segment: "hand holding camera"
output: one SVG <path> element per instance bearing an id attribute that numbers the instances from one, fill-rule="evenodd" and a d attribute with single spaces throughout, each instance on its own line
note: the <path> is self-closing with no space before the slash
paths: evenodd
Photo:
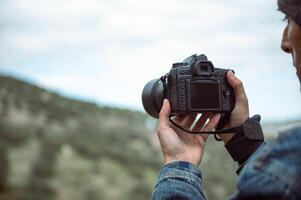
<path id="1" fill-rule="evenodd" d="M 225 128 L 227 128 L 239 126 L 245 122 L 249 117 L 249 110 L 248 101 L 244 88 L 242 81 L 237 78 L 233 73 L 234 72 L 230 71 L 227 74 L 227 79 L 229 83 L 234 90 L 235 98 L 235 105 L 233 110 L 230 115 L 230 117 L 228 121 L 225 126 Z M 226 143 L 232 138 L 234 134 L 219 134 L 220 138 L 222 139 L 224 143 Z"/>
<path id="2" fill-rule="evenodd" d="M 205 55 L 194 55 L 184 60 L 182 63 L 175 63 L 169 73 L 164 76 L 160 79 L 155 79 L 147 83 L 143 90 L 142 99 L 144 107 L 148 114 L 159 119 L 158 135 L 165 161 L 167 163 L 178 160 L 183 160 L 198 165 L 201 160 L 206 140 L 208 136 L 207 134 L 191 135 L 182 130 L 170 123 L 171 116 L 175 116 L 172 120 L 180 126 L 187 130 L 198 131 L 213 131 L 217 126 L 221 117 L 220 113 L 229 115 L 229 119 L 226 123 L 224 128 L 239 126 L 244 123 L 249 116 L 248 101 L 241 81 L 235 77 L 234 73 L 230 70 L 215 68 Z M 232 138 L 234 134 L 220 134 L 221 139 L 226 143 Z M 203 113 L 197 122 L 195 122 L 197 114 Z"/>
<path id="3" fill-rule="evenodd" d="M 202 157 L 206 140 L 208 136 L 204 134 L 198 135 L 194 135 L 188 134 L 170 124 L 169 119 L 171 108 L 168 100 L 164 99 L 163 105 L 159 115 L 159 124 L 157 132 L 163 154 L 165 162 L 165 164 L 175 161 L 186 161 L 194 164 L 197 166 L 200 164 Z M 191 128 L 193 130 L 204 130 L 209 131 L 215 128 L 220 118 L 220 114 L 205 113 L 198 119 L 197 123 L 194 124 L 197 114 L 179 115 L 173 119 L 179 124 L 187 129 Z M 206 125 L 207 119 L 209 121 Z"/>

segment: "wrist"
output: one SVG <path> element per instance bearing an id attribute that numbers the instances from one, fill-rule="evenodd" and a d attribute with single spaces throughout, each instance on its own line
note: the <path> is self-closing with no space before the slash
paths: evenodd
<path id="1" fill-rule="evenodd" d="M 178 156 L 176 157 L 172 157 L 166 156 L 164 160 L 165 160 L 164 163 L 164 165 L 167 165 L 174 162 L 185 162 L 195 165 L 197 167 L 198 167 L 201 161 L 202 160 L 198 160 L 190 158 Z"/>
<path id="2" fill-rule="evenodd" d="M 229 153 L 235 162 L 236 161 L 241 166 L 264 142 L 264 137 L 260 123 L 260 115 L 254 115 L 254 116 L 245 121 L 241 127 L 241 130 L 230 139 L 225 145 L 226 148 Z"/>
<path id="3" fill-rule="evenodd" d="M 240 118 L 240 121 L 242 122 L 237 122 L 233 124 L 233 123 L 228 124 L 225 128 L 230 128 L 238 126 L 240 126 L 246 122 L 249 118 L 248 116 L 250 115 L 247 115 L 247 116 Z M 224 143 L 225 144 L 229 142 L 236 134 L 234 133 L 232 134 L 219 134 L 219 136 Z"/>
<path id="4" fill-rule="evenodd" d="M 234 136 L 236 134 L 232 133 L 234 134 L 219 134 L 219 136 L 221 139 L 225 144 L 231 140 Z"/>

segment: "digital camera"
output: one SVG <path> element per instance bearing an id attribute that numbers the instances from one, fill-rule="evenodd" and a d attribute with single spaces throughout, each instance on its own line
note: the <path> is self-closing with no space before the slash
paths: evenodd
<path id="1" fill-rule="evenodd" d="M 229 113 L 234 109 L 235 100 L 233 88 L 229 84 L 227 80 L 227 72 L 230 70 L 219 68 L 214 68 L 212 62 L 208 60 L 206 56 L 203 54 L 201 55 L 193 55 L 187 58 L 182 63 L 174 63 L 169 73 L 159 79 L 154 79 L 148 82 L 145 86 L 142 93 L 142 99 L 143 105 L 147 113 L 157 119 L 161 109 L 164 97 L 169 100 L 171 107 L 171 114 L 173 115 L 189 113 L 199 113 L 210 112 Z"/>

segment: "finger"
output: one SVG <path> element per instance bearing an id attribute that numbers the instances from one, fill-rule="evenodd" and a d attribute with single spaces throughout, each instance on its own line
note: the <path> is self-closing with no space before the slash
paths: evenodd
<path id="1" fill-rule="evenodd" d="M 171 108 L 170 107 L 169 101 L 166 99 L 164 99 L 163 104 L 163 105 L 159 114 L 159 128 L 164 128 L 169 127 L 169 117 Z"/>
<path id="2" fill-rule="evenodd" d="M 211 113 L 203 113 L 196 123 L 192 130 L 193 131 L 198 131 L 202 129 L 210 116 L 213 114 Z"/>
<path id="3" fill-rule="evenodd" d="M 203 129 L 203 131 L 210 131 L 214 129 L 217 125 L 220 119 L 221 115 L 220 113 L 216 114 L 215 114 L 205 126 Z"/>
<path id="4" fill-rule="evenodd" d="M 209 136 L 209 134 L 200 134 L 198 135 L 193 135 L 194 140 L 197 141 L 203 148 L 205 145 L 206 141 Z"/>
<path id="5" fill-rule="evenodd" d="M 190 129 L 191 126 L 194 122 L 197 115 L 196 113 L 191 113 L 193 114 L 190 114 L 186 116 L 185 117 L 182 121 L 183 122 L 180 122 L 182 127 L 184 127 L 188 129 Z"/>
<path id="6" fill-rule="evenodd" d="M 233 87 L 235 95 L 236 101 L 240 101 L 246 103 L 248 102 L 247 98 L 242 81 L 236 77 L 232 71 L 230 69 L 228 73 L 227 72 L 227 77 L 229 84 Z"/>
<path id="7" fill-rule="evenodd" d="M 173 118 L 173 122 L 174 121 L 177 123 L 179 123 L 183 121 L 183 119 L 187 116 L 183 114 L 179 114 Z"/>
<path id="8" fill-rule="evenodd" d="M 173 121 L 179 125 L 179 126 L 189 129 L 194 122 L 197 115 L 197 113 L 192 113 L 194 114 L 181 115 L 181 114 L 177 116 L 174 119 L 173 117 Z"/>
<path id="9" fill-rule="evenodd" d="M 204 129 L 205 123 L 206 125 L 207 120 L 212 118 L 214 114 L 212 113 L 204 113 L 198 121 L 196 125 L 193 130 L 195 131 L 199 131 Z M 201 134 L 199 135 L 195 135 L 195 139 L 197 139 L 202 146 L 204 146 L 206 141 L 209 136 L 209 134 Z"/>

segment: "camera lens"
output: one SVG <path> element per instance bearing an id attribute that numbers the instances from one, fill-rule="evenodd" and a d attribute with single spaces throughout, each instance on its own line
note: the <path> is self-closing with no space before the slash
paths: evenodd
<path id="1" fill-rule="evenodd" d="M 158 118 L 162 105 L 164 96 L 164 89 L 163 84 L 160 79 L 154 79 L 150 81 L 145 85 L 145 86 L 142 93 L 142 101 L 145 111 L 150 115 L 155 118 Z"/>

